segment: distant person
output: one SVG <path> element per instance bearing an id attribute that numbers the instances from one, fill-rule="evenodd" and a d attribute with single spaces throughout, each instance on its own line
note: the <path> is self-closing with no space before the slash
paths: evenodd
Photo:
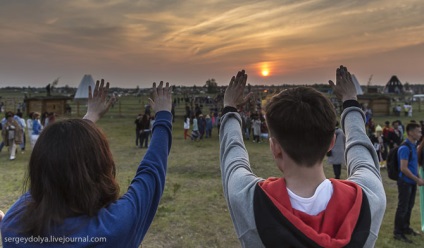
<path id="1" fill-rule="evenodd" d="M 34 112 L 30 112 L 32 113 L 29 113 L 28 118 L 26 121 L 26 123 L 28 131 L 29 140 L 31 139 L 33 124 L 33 116 Z M 31 141 L 30 142 L 31 144 Z"/>
<path id="2" fill-rule="evenodd" d="M 250 139 L 250 135 L 252 126 L 252 120 L 250 116 L 250 112 L 247 112 L 245 116 L 245 128 L 244 132 L 245 136 L 245 139 L 248 140 Z"/>
<path id="3" fill-rule="evenodd" d="M 197 119 L 199 134 L 199 139 L 202 140 L 205 134 L 206 126 L 206 121 L 203 115 L 204 114 L 200 114 Z"/>
<path id="4" fill-rule="evenodd" d="M 209 138 L 211 138 L 213 125 L 212 123 L 212 119 L 211 119 L 210 115 L 206 115 L 205 121 L 206 123 L 206 136 L 204 137 Z"/>
<path id="5" fill-rule="evenodd" d="M 14 113 L 9 111 L 8 113 L 7 111 L 6 116 L 5 115 L 6 120 L 2 126 L 2 136 L 4 144 L 4 146 L 8 147 L 10 158 L 10 160 L 15 160 L 16 156 L 17 145 L 19 145 L 24 141 L 22 140 L 23 136 L 22 133 L 23 131 L 20 124 L 19 123 L 14 117 Z"/>
<path id="6" fill-rule="evenodd" d="M 422 162 L 422 156 L 420 161 L 418 161 L 417 148 L 416 143 L 421 137 L 421 126 L 416 123 L 409 123 L 406 127 L 407 138 L 403 144 L 398 148 L 398 163 L 400 166 L 399 171 L 399 177 L 397 181 L 398 195 L 398 203 L 395 216 L 394 239 L 409 243 L 414 243 L 404 235 L 417 235 L 420 234 L 410 227 L 410 219 L 414 205 L 417 186 L 424 186 L 424 180 L 418 175 L 418 162 Z M 422 142 L 419 153 L 420 151 L 422 154 Z"/>
<path id="7" fill-rule="evenodd" d="M 194 116 L 192 121 L 193 121 L 191 137 L 192 140 L 197 141 L 198 141 L 200 136 L 198 124 L 198 119 Z"/>
<path id="8" fill-rule="evenodd" d="M 22 141 L 19 146 L 20 146 L 21 150 L 21 153 L 24 153 L 26 145 L 26 130 L 27 124 L 26 126 L 26 121 L 22 118 L 23 116 L 22 112 L 18 112 L 14 117 L 18 122 L 20 124 L 22 131 Z"/>
<path id="9" fill-rule="evenodd" d="M 395 114 L 396 116 L 400 116 L 400 115 L 402 108 L 399 104 L 395 107 Z"/>
<path id="10" fill-rule="evenodd" d="M 190 128 L 190 119 L 188 115 L 187 114 L 184 118 L 184 138 L 186 141 L 187 137 L 191 137 L 190 136 L 188 133 L 188 132 Z"/>
<path id="11" fill-rule="evenodd" d="M 150 132 L 150 124 L 149 115 L 145 114 L 143 114 L 141 119 L 140 122 L 140 148 L 143 148 L 143 144 L 144 144 L 144 148 L 148 148 L 148 144 Z"/>
<path id="12" fill-rule="evenodd" d="M 114 98 L 106 99 L 109 87 L 108 82 L 105 88 L 103 79 L 101 84 L 97 81 L 93 94 L 89 86 L 88 109 L 83 119 L 72 119 L 60 121 L 47 126 L 41 134 L 34 148 L 29 162 L 28 183 L 28 190 L 8 211 L 2 221 L 1 230 L 2 238 L 34 237 L 105 238 L 97 243 L 82 242 L 76 243 L 30 243 L 31 247 L 58 247 L 63 245 L 73 247 L 139 247 L 156 213 L 164 188 L 167 165 L 172 139 L 171 91 L 168 82 L 164 88 L 162 81 L 157 88 L 154 82 L 151 106 L 156 112 L 156 120 L 154 125 L 152 142 L 144 157 L 139 164 L 136 174 L 125 194 L 119 198 L 119 187 L 115 177 L 116 168 L 106 136 L 95 124 L 110 108 Z M 21 246 L 18 244 L 2 242 L 5 247 Z"/>
<path id="13" fill-rule="evenodd" d="M 252 122 L 253 136 L 253 142 L 255 142 L 260 143 L 261 127 L 261 121 L 258 115 L 255 115 L 253 118 Z"/>
<path id="14" fill-rule="evenodd" d="M 399 121 L 393 121 L 392 123 L 392 127 L 394 128 L 390 129 L 390 130 L 388 134 L 388 144 L 391 150 L 392 149 L 398 147 L 402 142 L 403 138 L 403 134 L 402 133 L 399 129 Z"/>
<path id="15" fill-rule="evenodd" d="M 139 143 L 141 134 L 141 120 L 142 116 L 143 115 L 139 114 L 134 122 L 134 123 L 136 127 L 135 129 L 136 133 L 136 140 L 135 142 L 137 147 L 139 147 Z M 140 146 L 141 148 L 141 145 Z"/>
<path id="16" fill-rule="evenodd" d="M 32 131 L 30 139 L 30 143 L 33 150 L 36 142 L 37 142 L 39 135 L 40 135 L 43 128 L 43 127 L 40 121 L 40 113 L 38 112 L 34 112 L 33 115 L 32 127 Z"/>
<path id="17" fill-rule="evenodd" d="M 335 145 L 335 129 L 337 118 L 332 104 L 325 95 L 309 87 L 298 87 L 285 90 L 270 99 L 265 111 L 265 116 L 269 130 L 270 149 L 278 169 L 284 173 L 284 177 L 264 179 L 258 177 L 253 173 L 249 163 L 249 156 L 244 143 L 241 127 L 241 116 L 236 110 L 249 100 L 243 96 L 247 75 L 242 71 L 232 78 L 225 92 L 220 135 L 220 161 L 224 193 L 241 247 L 374 247 L 383 218 L 386 205 L 386 196 L 381 179 L 377 155 L 365 131 L 365 116 L 357 100 L 356 90 L 350 74 L 342 65 L 336 72 L 336 85 L 330 80 L 330 85 L 338 98 L 343 101 L 344 110 L 341 117 L 341 125 L 346 136 L 346 155 L 348 170 L 348 180 L 326 179 L 323 167 L 323 160 L 327 152 Z"/>
<path id="18" fill-rule="evenodd" d="M 338 127 L 339 123 L 337 121 L 337 123 L 335 131 L 336 139 L 333 148 L 326 154 L 328 155 L 327 162 L 333 166 L 333 170 L 335 177 L 333 178 L 337 179 L 340 179 L 341 173 L 341 166 L 346 163 L 344 163 L 345 141 L 345 136 L 342 130 Z"/>
<path id="19" fill-rule="evenodd" d="M 375 133 L 372 133 L 370 137 L 369 135 L 370 140 L 374 147 L 377 153 L 378 158 L 380 165 L 380 167 L 385 167 L 385 162 L 388 154 L 386 145 L 384 142 L 384 137 L 382 134 L 383 129 L 382 128 L 380 125 L 377 125 L 375 129 Z"/>

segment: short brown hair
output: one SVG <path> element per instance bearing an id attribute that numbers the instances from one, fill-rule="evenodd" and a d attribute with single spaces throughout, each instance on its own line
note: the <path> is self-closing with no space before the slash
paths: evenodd
<path id="1" fill-rule="evenodd" d="M 32 199 L 27 205 L 21 218 L 22 232 L 32 235 L 47 235 L 51 226 L 61 224 L 64 219 L 70 216 L 81 215 L 93 216 L 102 208 L 117 200 L 119 196 L 119 187 L 115 179 L 116 169 L 107 139 L 103 133 L 90 120 L 70 119 L 48 125 L 41 133 L 34 147 L 29 164 L 29 171 L 27 181 Z"/>
<path id="2" fill-rule="evenodd" d="M 407 124 L 406 128 L 406 132 L 408 135 L 408 132 L 413 130 L 417 128 L 421 128 L 421 125 L 417 123 L 416 123 L 411 122 Z"/>
<path id="3" fill-rule="evenodd" d="M 337 121 L 336 114 L 333 105 L 326 96 L 314 89 L 307 87 L 298 87 L 285 90 L 272 97 L 266 108 L 266 119 L 270 134 L 270 137 L 275 137 L 284 150 L 294 161 L 300 165 L 311 166 L 316 163 L 322 161 L 333 138 Z"/>

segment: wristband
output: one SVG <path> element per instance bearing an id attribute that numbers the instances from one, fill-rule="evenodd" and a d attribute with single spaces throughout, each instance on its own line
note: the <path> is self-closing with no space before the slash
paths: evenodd
<path id="1" fill-rule="evenodd" d="M 228 106 L 224 107 L 224 108 L 222 112 L 222 115 L 224 115 L 229 112 L 238 112 L 236 108 L 231 106 Z"/>
<path id="2" fill-rule="evenodd" d="M 360 108 L 361 107 L 358 101 L 356 100 L 347 100 L 343 102 L 343 109 L 345 109 L 351 107 L 356 107 Z"/>

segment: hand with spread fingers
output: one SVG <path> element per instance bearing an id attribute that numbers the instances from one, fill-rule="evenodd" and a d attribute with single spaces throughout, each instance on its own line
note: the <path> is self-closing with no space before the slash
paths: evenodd
<path id="1" fill-rule="evenodd" d="M 166 111 L 171 112 L 172 106 L 172 87 L 169 87 L 169 83 L 167 82 L 165 87 L 163 87 L 163 82 L 162 80 L 157 88 L 155 81 L 153 84 L 151 96 L 151 98 L 149 98 L 150 104 L 152 108 L 155 112 L 164 111 Z"/>
<path id="2" fill-rule="evenodd" d="M 236 108 L 241 107 L 249 101 L 249 99 L 252 95 L 252 93 L 250 93 L 246 96 L 244 96 L 244 90 L 246 85 L 247 79 L 247 75 L 244 70 L 237 72 L 237 75 L 232 77 L 228 87 L 227 88 L 224 95 L 224 107 L 231 106 L 229 107 L 234 107 Z"/>
<path id="3" fill-rule="evenodd" d="M 341 65 L 336 71 L 336 85 L 333 81 L 329 80 L 329 83 L 337 97 L 344 102 L 344 101 L 349 100 L 357 100 L 357 92 L 350 73 L 349 72 L 346 67 L 345 67 Z"/>
<path id="4" fill-rule="evenodd" d="M 104 79 L 101 79 L 101 84 L 98 79 L 93 93 L 90 85 L 89 87 L 88 104 L 87 112 L 83 119 L 87 119 L 95 122 L 101 118 L 109 109 L 111 105 L 115 102 L 116 99 L 113 95 L 108 101 L 107 98 L 109 87 L 109 82 L 106 83 L 106 87 L 104 84 Z"/>

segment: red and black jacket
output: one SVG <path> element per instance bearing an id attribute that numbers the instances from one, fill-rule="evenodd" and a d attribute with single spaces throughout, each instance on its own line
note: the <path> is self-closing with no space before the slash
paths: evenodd
<path id="1" fill-rule="evenodd" d="M 292 208 L 286 186 L 284 178 L 271 178 L 256 184 L 254 199 L 254 211 L 256 226 L 261 240 L 266 247 L 303 247 L 307 248 L 316 247 L 363 247 L 369 235 L 371 222 L 371 215 L 368 201 L 366 196 L 358 185 L 351 181 L 330 180 L 333 186 L 333 195 L 328 203 L 327 208 L 316 216 L 312 216 Z"/>

